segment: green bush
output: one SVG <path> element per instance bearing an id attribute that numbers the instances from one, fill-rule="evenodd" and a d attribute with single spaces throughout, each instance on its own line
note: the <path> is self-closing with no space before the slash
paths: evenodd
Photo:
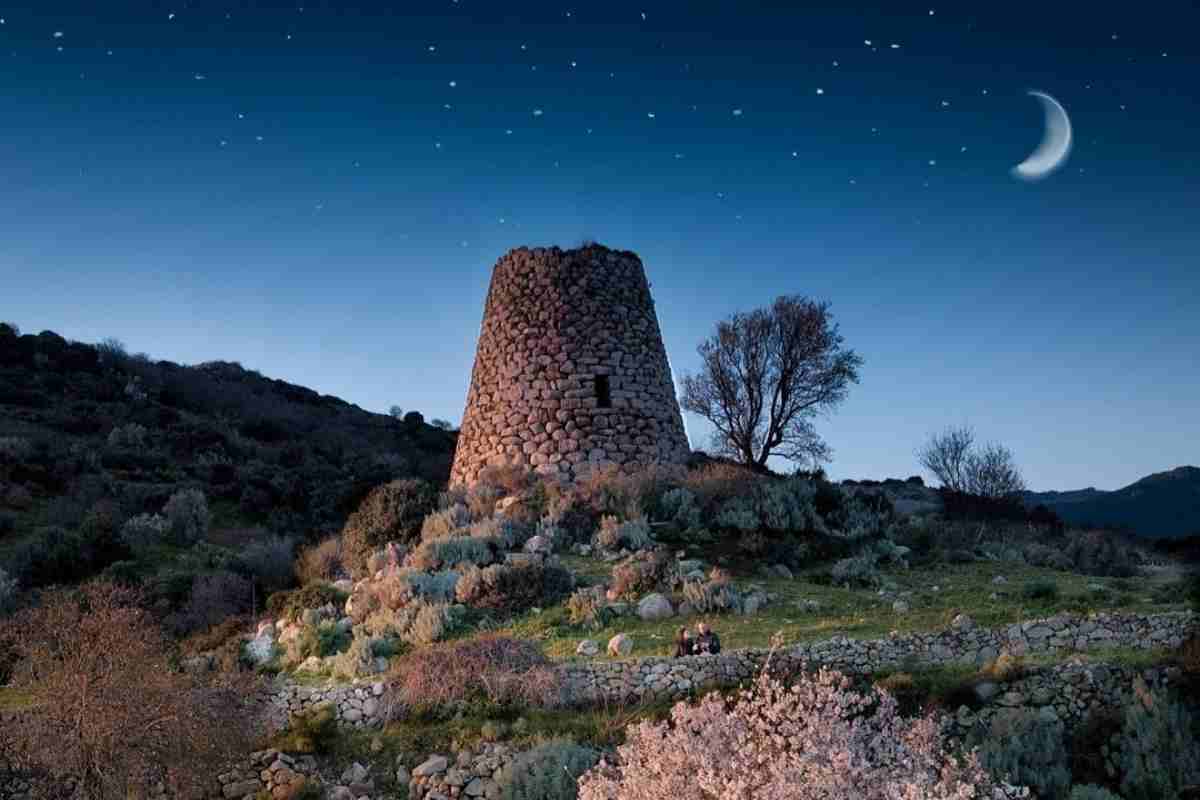
<path id="1" fill-rule="evenodd" d="M 389 541 L 409 543 L 419 538 L 421 527 L 426 516 L 435 510 L 438 493 L 432 485 L 422 480 L 410 479 L 396 481 L 374 488 L 345 523 L 342 533 L 343 547 L 343 561 L 356 578 L 365 575 L 368 557 Z"/>
<path id="2" fill-rule="evenodd" d="M 288 753 L 321 755 L 332 752 L 338 738 L 338 734 L 335 708 L 330 704 L 324 704 L 291 716 L 285 729 L 275 737 L 273 744 L 275 748 Z"/>
<path id="3" fill-rule="evenodd" d="M 996 777 L 1016 785 L 1029 786 L 1037 791 L 1038 797 L 1053 800 L 1067 797 L 1071 782 L 1063 724 L 1056 718 L 1045 716 L 1036 711 L 1014 709 L 996 714 L 983 742 L 978 742 L 980 762 Z"/>
<path id="4" fill-rule="evenodd" d="M 1126 709 L 1119 750 L 1120 790 L 1126 800 L 1156 800 L 1178 797 L 1180 789 L 1200 783 L 1200 739 L 1197 732 L 1197 720 L 1183 705 L 1163 695 L 1151 694 L 1142 687 L 1135 687 L 1135 697 Z"/>
<path id="5" fill-rule="evenodd" d="M 299 617 L 305 608 L 319 608 L 331 603 L 339 609 L 345 602 L 347 594 L 326 583 L 311 583 L 299 589 L 275 592 L 267 598 L 266 609 L 272 617 L 294 619 Z"/>
<path id="6" fill-rule="evenodd" d="M 735 610 L 741 606 L 741 596 L 736 588 L 727 582 L 711 580 L 706 582 L 690 581 L 684 583 L 682 593 L 685 601 L 690 604 L 697 613 L 706 614 Z"/>
<path id="7" fill-rule="evenodd" d="M 203 492 L 198 489 L 185 489 L 172 494 L 163 509 L 163 514 L 169 522 L 176 541 L 182 544 L 192 544 L 204 538 L 208 532 L 210 519 L 207 501 Z"/>
<path id="8" fill-rule="evenodd" d="M 455 592 L 458 602 L 477 608 L 498 610 L 510 613 L 519 613 L 536 606 L 544 607 L 554 604 L 568 595 L 574 587 L 574 579 L 571 573 L 559 566 L 532 561 L 491 565 L 482 569 L 473 567 L 464 572 L 458 582 Z"/>
<path id="9" fill-rule="evenodd" d="M 504 769 L 497 781 L 500 787 L 502 800 L 575 800 L 577 796 L 577 779 L 599 762 L 600 756 L 598 752 L 566 740 L 551 740 L 519 755 Z"/>
<path id="10" fill-rule="evenodd" d="M 1068 800 L 1123 800 L 1120 796 L 1100 786 L 1092 785 L 1078 785 L 1073 787 L 1068 797 Z"/>
<path id="11" fill-rule="evenodd" d="M 454 536 L 450 537 L 428 540 L 422 543 L 408 558 L 406 562 L 415 569 L 428 570 L 454 567 L 461 564 L 470 564 L 476 566 L 485 566 L 496 561 L 496 550 L 502 545 L 498 539 L 482 538 L 467 536 Z"/>
<path id="12" fill-rule="evenodd" d="M 1023 594 L 1026 599 L 1039 601 L 1050 602 L 1057 600 L 1060 594 L 1058 586 L 1053 580 L 1036 580 L 1029 583 L 1024 587 Z"/>

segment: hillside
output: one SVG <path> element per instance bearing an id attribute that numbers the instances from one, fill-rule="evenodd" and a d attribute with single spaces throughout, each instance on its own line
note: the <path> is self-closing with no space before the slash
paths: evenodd
<path id="1" fill-rule="evenodd" d="M 1126 528 L 1141 536 L 1155 538 L 1181 538 L 1200 532 L 1200 467 L 1184 466 L 1153 474 L 1115 491 L 1103 491 L 1092 488 L 1061 492 L 1027 492 L 1024 499 L 1028 506 L 1046 505 L 1070 524 Z"/>
<path id="2" fill-rule="evenodd" d="M 227 361 L 188 366 L 126 354 L 117 344 L 92 345 L 69 341 L 50 331 L 25 336 L 0 323 L 0 564 L 6 551 L 51 529 L 74 531 L 94 512 L 122 517 L 159 511 L 170 494 L 185 487 L 203 490 L 213 512 L 213 537 L 235 548 L 243 531 L 273 532 L 303 543 L 338 531 L 345 518 L 371 487 L 398 477 L 417 476 L 440 482 L 446 480 L 457 434 L 425 424 L 419 412 L 400 419 L 368 412 L 343 400 L 265 376 Z"/>

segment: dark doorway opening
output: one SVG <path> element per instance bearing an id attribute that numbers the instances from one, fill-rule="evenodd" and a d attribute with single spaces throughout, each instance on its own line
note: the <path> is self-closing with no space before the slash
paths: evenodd
<path id="1" fill-rule="evenodd" d="M 612 408 L 612 402 L 609 378 L 607 375 L 600 375 L 594 377 L 595 391 L 597 399 L 597 406 L 600 408 Z"/>

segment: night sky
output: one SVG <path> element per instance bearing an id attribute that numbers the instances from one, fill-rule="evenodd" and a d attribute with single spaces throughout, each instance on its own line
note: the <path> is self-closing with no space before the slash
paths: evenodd
<path id="1" fill-rule="evenodd" d="M 88 342 L 114 335 L 136 351 L 187 363 L 224 358 L 382 412 L 393 404 L 457 422 L 462 414 L 490 267 L 510 247 L 597 241 L 642 255 L 675 372 L 696 368 L 695 346 L 721 317 L 795 292 L 828 300 L 846 338 L 867 362 L 843 409 L 817 425 L 834 449 L 833 477 L 904 477 L 917 471 L 913 451 L 931 430 L 964 422 L 1012 447 L 1032 488 L 1118 487 L 1148 473 L 1200 460 L 1200 263 L 1200 66 L 1197 4 L 1013 3 L 812 7 L 785 2 L 408 2 L 346 8 L 344 3 L 43 3 L 0 7 L 0 318 Z M 1041 182 L 1021 182 L 1010 173 L 1042 140 L 1043 114 L 1030 89 L 1052 94 L 1069 112 L 1076 140 L 1066 164 Z M 705 426 L 688 416 L 693 446 L 707 445 Z"/>

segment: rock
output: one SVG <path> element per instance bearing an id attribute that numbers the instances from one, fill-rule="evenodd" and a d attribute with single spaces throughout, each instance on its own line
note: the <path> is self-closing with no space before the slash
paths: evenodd
<path id="1" fill-rule="evenodd" d="M 689 602 L 684 601 L 677 607 L 677 614 L 680 616 L 690 616 L 694 614 L 695 610 Z"/>
<path id="2" fill-rule="evenodd" d="M 893 612 L 899 614 L 905 614 L 909 612 L 910 608 L 909 604 L 903 600 L 897 600 L 893 602 L 892 607 Z"/>
<path id="3" fill-rule="evenodd" d="M 262 785 L 259 780 L 255 779 L 254 780 L 242 781 L 226 784 L 223 788 L 222 793 L 227 800 L 233 800 L 233 798 L 241 798 L 247 795 L 254 795 L 262 789 Z"/>
<path id="4" fill-rule="evenodd" d="M 201 674 L 210 671 L 213 667 L 213 660 L 211 656 L 205 655 L 192 656 L 181 660 L 180 664 L 184 672 L 191 674 Z"/>
<path id="5" fill-rule="evenodd" d="M 631 654 L 633 647 L 633 641 L 631 637 L 623 633 L 619 633 L 611 638 L 608 643 L 607 652 L 611 655 L 620 657 L 624 657 Z"/>
<path id="6" fill-rule="evenodd" d="M 998 575 L 993 578 L 992 583 L 998 585 L 1007 583 L 1008 581 L 1006 577 L 1002 575 Z"/>
<path id="7" fill-rule="evenodd" d="M 576 654 L 588 657 L 596 656 L 599 652 L 599 646 L 595 641 L 588 639 L 583 639 L 578 645 L 576 649 Z"/>
<path id="8" fill-rule="evenodd" d="M 318 656 L 314 655 L 308 657 L 298 666 L 297 670 L 305 672 L 320 672 L 323 668 L 323 659 Z"/>
<path id="9" fill-rule="evenodd" d="M 795 578 L 792 572 L 786 565 L 780 564 L 776 564 L 770 567 L 770 572 L 776 577 L 791 580 Z"/>
<path id="10" fill-rule="evenodd" d="M 583 556 L 590 556 L 592 552 L 592 547 L 587 544 L 580 544 L 576 546 L 575 551 L 578 555 Z"/>
<path id="11" fill-rule="evenodd" d="M 464 793 L 470 797 L 476 797 L 484 795 L 484 785 L 482 780 L 478 777 L 474 777 L 464 788 Z"/>
<path id="12" fill-rule="evenodd" d="M 435 755 L 429 758 L 424 762 L 416 767 L 412 772 L 413 777 L 427 777 L 445 772 L 449 765 L 449 761 L 445 756 Z"/>
<path id="13" fill-rule="evenodd" d="M 521 498 L 517 495 L 510 495 L 497 501 L 495 507 L 495 513 L 498 515 L 502 515 L 519 502 Z"/>
<path id="14" fill-rule="evenodd" d="M 659 593 L 652 593 L 642 598 L 637 607 L 637 616 L 644 621 L 656 621 L 673 617 L 675 612 L 669 600 L 663 595 Z"/>
<path id="15" fill-rule="evenodd" d="M 407 788 L 412 779 L 412 775 L 407 768 L 401 765 L 397 767 L 395 778 L 395 782 L 398 788 Z"/>
<path id="16" fill-rule="evenodd" d="M 541 535 L 535 535 L 528 540 L 524 546 L 524 550 L 529 553 L 542 553 L 549 554 L 553 550 L 551 542 L 548 537 Z"/>
<path id="17" fill-rule="evenodd" d="M 335 786 L 331 791 L 329 795 L 329 800 L 357 800 L 350 788 L 345 786 Z"/>
<path id="18" fill-rule="evenodd" d="M 984 681 L 975 685 L 973 692 L 980 701 L 985 703 L 992 699 L 999 691 L 999 685 L 991 681 Z"/>
<path id="19" fill-rule="evenodd" d="M 974 621 L 970 616 L 959 613 L 952 619 L 951 626 L 957 630 L 973 630 L 976 626 Z"/>

